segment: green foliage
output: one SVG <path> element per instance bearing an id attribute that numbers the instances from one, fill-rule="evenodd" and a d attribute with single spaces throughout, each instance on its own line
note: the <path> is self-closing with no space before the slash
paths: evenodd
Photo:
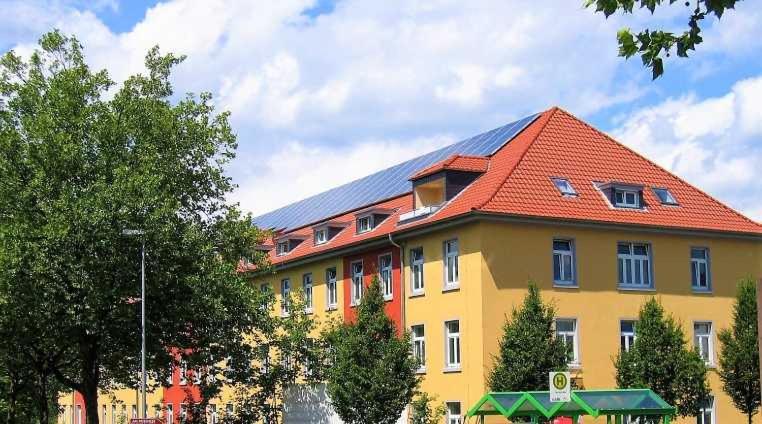
<path id="1" fill-rule="evenodd" d="M 664 74 L 664 57 L 669 57 L 673 51 L 680 57 L 688 58 L 689 51 L 695 51 L 696 46 L 703 42 L 700 25 L 704 19 L 713 15 L 720 19 L 728 9 L 733 9 L 736 3 L 742 0 L 697 0 L 688 20 L 688 29 L 680 34 L 667 31 L 646 29 L 636 34 L 632 33 L 630 29 L 621 29 L 617 35 L 619 46 L 619 56 L 627 58 L 640 54 L 644 67 L 651 68 L 653 80 Z M 596 12 L 603 13 L 607 18 L 618 11 L 631 14 L 637 2 L 641 9 L 645 8 L 653 14 L 657 7 L 673 5 L 678 0 L 585 0 L 585 7 L 594 7 Z M 690 8 L 692 3 L 685 1 L 685 6 Z"/>
<path id="2" fill-rule="evenodd" d="M 442 417 L 444 417 L 446 413 L 446 406 L 442 403 L 435 405 L 432 404 L 436 401 L 436 398 L 422 391 L 411 403 L 411 409 L 410 424 L 437 424 L 441 422 Z"/>
<path id="3" fill-rule="evenodd" d="M 265 234 L 250 225 L 250 218 L 225 202 L 225 197 L 234 187 L 224 170 L 235 154 L 236 141 L 225 113 L 215 113 L 210 94 L 184 96 L 174 101 L 170 73 L 184 59 L 152 48 L 145 57 L 146 74 L 133 75 L 118 87 L 104 71 L 93 72 L 85 63 L 80 43 L 55 31 L 41 38 L 38 49 L 27 61 L 10 51 L 0 61 L 0 198 L 0 297 L 0 330 L 19 351 L 26 368 L 49 373 L 67 388 L 80 391 L 85 398 L 88 423 L 98 423 L 97 388 L 134 387 L 139 366 L 140 326 L 139 315 L 141 243 L 146 246 L 147 367 L 163 382 L 179 351 L 192 369 L 205 368 L 212 376 L 221 371 L 212 365 L 227 357 L 246 358 L 252 355 L 244 335 L 255 333 L 267 319 L 258 291 L 236 270 L 240 256 L 248 255 Z M 205 394 L 213 395 L 220 387 L 220 379 L 205 378 Z M 124 229 L 142 229 L 146 233 L 139 239 L 121 235 Z"/>
<path id="4" fill-rule="evenodd" d="M 394 322 L 386 315 L 378 278 L 374 278 L 357 309 L 356 322 L 338 324 L 325 335 L 330 351 L 330 364 L 327 368 L 327 389 L 333 407 L 341 419 L 348 424 L 391 424 L 396 422 L 403 410 L 410 402 L 419 384 L 417 373 L 418 364 L 411 354 L 410 334 L 406 332 L 400 335 Z"/>
<path id="5" fill-rule="evenodd" d="M 693 416 L 698 414 L 704 402 L 709 397 L 709 389 L 706 377 L 707 368 L 697 351 L 687 346 L 682 328 L 671 316 L 666 316 L 663 307 L 655 298 L 651 298 L 641 308 L 636 328 L 636 339 L 628 352 L 619 352 L 615 358 L 616 378 L 618 388 L 650 388 L 670 404 L 677 408 L 677 413 L 682 416 Z"/>
<path id="6" fill-rule="evenodd" d="M 731 329 L 724 329 L 719 332 L 719 338 L 721 349 L 719 359 L 719 374 L 723 384 L 723 389 L 731 398 L 736 407 L 748 417 L 748 422 L 752 423 L 752 417 L 759 412 L 760 402 L 760 368 L 759 355 L 757 291 L 754 281 L 750 278 L 745 278 L 738 283 L 736 299 L 733 314 L 733 324 Z"/>
<path id="7" fill-rule="evenodd" d="M 500 342 L 500 354 L 493 358 L 494 364 L 488 380 L 491 391 L 528 391 L 549 389 L 548 373 L 552 371 L 563 371 L 567 369 L 569 351 L 562 341 L 555 337 L 555 311 L 552 305 L 543 303 L 540 291 L 536 284 L 530 281 L 527 294 L 521 307 L 512 311 L 511 319 L 506 321 L 503 327 L 503 336 Z"/>

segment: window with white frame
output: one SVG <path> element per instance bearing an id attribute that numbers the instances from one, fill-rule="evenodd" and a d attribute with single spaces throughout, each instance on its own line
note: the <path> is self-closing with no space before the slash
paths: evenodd
<path id="1" fill-rule="evenodd" d="M 713 363 L 713 354 L 712 327 L 712 322 L 694 322 L 694 345 L 700 355 L 705 362 L 710 365 Z"/>
<path id="2" fill-rule="evenodd" d="M 379 268 L 379 277 L 381 281 L 382 289 L 383 296 L 385 300 L 389 300 L 393 298 L 392 273 L 392 258 L 391 254 L 380 255 L 378 264 Z"/>
<path id="3" fill-rule="evenodd" d="M 303 274 L 303 289 L 305 305 L 305 312 L 312 312 L 313 308 L 313 279 L 311 273 Z"/>
<path id="4" fill-rule="evenodd" d="M 116 424 L 117 422 L 117 406 L 114 404 L 112 404 L 111 407 L 111 424 Z"/>
<path id="5" fill-rule="evenodd" d="M 367 232 L 371 230 L 373 226 L 373 215 L 362 216 L 357 218 L 357 233 L 362 233 Z"/>
<path id="6" fill-rule="evenodd" d="M 217 424 L 218 421 L 217 410 L 216 404 L 209 404 L 208 408 L 209 412 L 208 414 L 209 416 L 209 424 Z"/>
<path id="7" fill-rule="evenodd" d="M 564 178 L 551 178 L 556 188 L 560 191 L 562 195 L 567 196 L 576 196 L 577 193 L 568 180 Z"/>
<path id="8" fill-rule="evenodd" d="M 289 251 L 290 243 L 287 239 L 286 241 L 282 241 L 277 243 L 277 255 L 279 256 L 287 254 Z"/>
<path id="9" fill-rule="evenodd" d="M 448 369 L 459 369 L 461 365 L 460 338 L 460 326 L 458 320 L 454 320 L 450 321 L 445 321 L 445 328 L 446 342 L 445 351 L 445 367 Z"/>
<path id="10" fill-rule="evenodd" d="M 415 325 L 411 327 L 412 342 L 413 352 L 413 357 L 418 361 L 419 365 L 419 371 L 425 370 L 426 361 L 425 359 L 426 355 L 425 338 L 425 329 L 423 324 Z"/>
<path id="11" fill-rule="evenodd" d="M 336 309 L 338 302 L 337 277 L 337 273 L 336 268 L 328 268 L 326 271 L 327 299 L 327 305 L 328 309 Z"/>
<path id="12" fill-rule="evenodd" d="M 174 424 L 174 416 L 173 405 L 171 404 L 167 404 L 166 407 L 166 423 L 169 424 Z"/>
<path id="13" fill-rule="evenodd" d="M 620 320 L 620 345 L 621 351 L 625 352 L 629 351 L 632 347 L 634 343 L 635 339 L 635 320 Z"/>
<path id="14" fill-rule="evenodd" d="M 691 248 L 691 282 L 693 290 L 702 291 L 710 291 L 709 261 L 709 250 L 706 248 Z"/>
<path id="15" fill-rule="evenodd" d="M 361 260 L 356 262 L 352 262 L 350 267 L 352 274 L 351 281 L 352 279 L 351 294 L 351 305 L 358 305 L 361 301 L 363 289 L 363 264 Z"/>
<path id="16" fill-rule="evenodd" d="M 457 239 L 444 241 L 444 252 L 445 260 L 444 258 L 445 278 L 445 288 L 449 288 L 458 287 L 459 281 L 459 248 Z"/>
<path id="17" fill-rule="evenodd" d="M 618 261 L 618 273 L 619 285 L 626 288 L 652 288 L 650 245 L 643 243 L 618 243 L 617 249 Z"/>
<path id="18" fill-rule="evenodd" d="M 233 417 L 232 416 L 234 412 L 234 408 L 233 404 L 229 403 L 227 404 L 226 405 L 226 411 L 225 409 L 226 416 L 231 417 Z"/>
<path id="19" fill-rule="evenodd" d="M 270 288 L 269 284 L 263 282 L 260 286 L 260 291 L 263 295 L 262 304 L 260 308 L 264 310 L 269 308 L 270 304 L 269 303 L 269 296 Z"/>
<path id="20" fill-rule="evenodd" d="M 461 403 L 459 402 L 446 402 L 447 416 L 447 424 L 462 424 Z"/>
<path id="21" fill-rule="evenodd" d="M 180 373 L 179 378 L 179 384 L 181 385 L 185 385 L 187 384 L 187 380 L 188 368 L 187 363 L 184 359 L 180 362 L 179 373 Z"/>
<path id="22" fill-rule="evenodd" d="M 84 420 L 83 419 L 83 413 L 81 405 L 76 405 L 75 411 L 76 424 L 82 424 Z"/>
<path id="23" fill-rule="evenodd" d="M 137 418 L 137 406 L 133 404 L 132 406 L 131 404 L 131 418 Z M 170 405 L 169 405 L 167 406 L 172 406 Z"/>
<path id="24" fill-rule="evenodd" d="M 701 412 L 697 417 L 696 424 L 715 424 L 716 422 L 715 410 L 714 406 L 715 400 L 714 396 L 710 395 L 709 394 L 709 398 L 705 400 L 701 408 Z"/>
<path id="25" fill-rule="evenodd" d="M 568 361 L 569 365 L 579 365 L 579 353 L 577 329 L 577 319 L 556 319 L 556 335 L 564 344 L 567 347 L 569 360 Z"/>
<path id="26" fill-rule="evenodd" d="M 328 240 L 328 232 L 327 228 L 321 228 L 323 229 L 319 229 L 315 230 L 314 240 L 314 244 L 317 245 L 323 244 L 327 242 Z"/>
<path id="27" fill-rule="evenodd" d="M 410 258 L 412 293 L 415 294 L 420 294 L 424 292 L 424 280 L 423 269 L 424 261 L 423 248 L 419 247 L 410 250 Z"/>
<path id="28" fill-rule="evenodd" d="M 187 422 L 188 409 L 186 404 L 181 404 L 180 407 L 180 422 L 183 423 Z"/>
<path id="29" fill-rule="evenodd" d="M 281 314 L 286 316 L 289 312 L 290 304 L 290 293 L 291 289 L 290 284 L 290 279 L 283 279 L 281 282 Z"/>
<path id="30" fill-rule="evenodd" d="M 575 285 L 574 260 L 574 255 L 573 240 L 554 239 L 553 242 L 553 251 L 554 283 L 558 285 L 566 285 L 571 286 Z"/>
<path id="31" fill-rule="evenodd" d="M 635 190 L 614 189 L 614 198 L 616 207 L 634 208 L 640 208 L 640 196 L 639 191 Z"/>

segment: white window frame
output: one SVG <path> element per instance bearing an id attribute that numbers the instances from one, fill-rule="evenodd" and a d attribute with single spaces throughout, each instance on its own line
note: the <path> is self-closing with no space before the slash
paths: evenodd
<path id="1" fill-rule="evenodd" d="M 373 230 L 374 226 L 374 219 L 372 214 L 358 216 L 356 221 L 357 229 L 357 234 L 365 233 Z M 362 224 L 367 222 L 367 226 Z"/>
<path id="2" fill-rule="evenodd" d="M 624 208 L 641 208 L 640 198 L 640 194 L 639 190 L 635 190 L 618 188 L 613 188 L 613 194 L 614 206 Z M 620 192 L 622 195 L 622 199 L 620 202 L 617 196 Z M 632 201 L 628 200 L 628 195 L 632 195 Z"/>
<path id="3" fill-rule="evenodd" d="M 572 337 L 572 357 L 567 364 L 571 367 L 579 367 L 581 362 L 580 359 L 579 344 L 579 324 L 577 318 L 561 317 L 557 318 L 556 317 L 555 328 L 556 337 L 560 337 L 564 344 L 568 345 L 568 338 Z M 573 326 L 573 331 L 563 330 L 564 331 L 558 329 L 558 324 L 563 321 L 564 322 L 571 322 Z"/>
<path id="4" fill-rule="evenodd" d="M 335 310 L 338 305 L 338 294 L 337 271 L 337 267 L 331 267 L 326 269 L 326 282 L 327 310 Z"/>
<path id="5" fill-rule="evenodd" d="M 551 179 L 555 187 L 563 196 L 572 197 L 576 197 L 578 194 L 567 178 L 557 177 L 552 177 Z"/>
<path id="6" fill-rule="evenodd" d="M 445 344 L 445 371 L 460 371 L 462 364 L 461 331 L 460 319 L 452 319 L 444 322 Z M 453 323 L 457 323 L 458 327 L 458 331 L 456 332 L 451 331 L 450 326 Z M 453 356 L 454 361 L 451 361 L 451 356 Z"/>
<path id="7" fill-rule="evenodd" d="M 378 273 L 381 284 L 382 292 L 384 300 L 393 300 L 393 269 L 392 260 L 393 258 L 391 253 L 386 253 L 378 256 Z M 388 257 L 388 264 L 384 266 L 382 261 Z"/>
<path id="8" fill-rule="evenodd" d="M 187 380 L 188 366 L 187 361 L 183 360 L 180 361 L 179 371 L 180 375 L 179 376 L 179 385 L 187 385 Z"/>
<path id="9" fill-rule="evenodd" d="M 459 288 L 459 242 L 457 238 L 453 238 L 443 242 L 443 259 L 444 271 L 444 289 L 447 290 Z M 451 279 L 450 270 L 451 266 L 452 268 L 453 279 Z"/>
<path id="10" fill-rule="evenodd" d="M 424 252 L 423 247 L 419 247 L 410 249 L 410 262 L 411 284 L 411 295 L 419 295 L 423 294 L 425 290 L 424 273 Z M 420 251 L 420 257 L 416 258 L 415 256 L 417 251 Z"/>
<path id="11" fill-rule="evenodd" d="M 425 330 L 425 324 L 417 324 L 411 326 L 411 338 L 413 357 L 419 360 L 419 367 L 417 371 L 422 374 L 426 369 L 426 353 Z M 421 329 L 421 335 L 417 335 L 417 329 Z"/>
<path id="12" fill-rule="evenodd" d="M 133 404 L 131 406 L 131 418 L 137 418 L 137 405 Z"/>
<path id="13" fill-rule="evenodd" d="M 309 313 L 313 312 L 313 290 L 314 284 L 313 280 L 312 273 L 304 273 L 302 279 L 302 287 L 304 295 L 305 305 L 305 312 Z"/>
<path id="14" fill-rule="evenodd" d="M 290 278 L 286 278 L 281 280 L 281 316 L 287 316 L 290 312 L 290 304 L 289 300 L 291 289 L 290 282 Z"/>
<path id="15" fill-rule="evenodd" d="M 460 401 L 448 401 L 444 404 L 446 404 L 446 424 L 463 424 L 462 405 Z M 451 406 L 455 406 L 457 405 L 458 414 L 453 413 Z"/>
<path id="16" fill-rule="evenodd" d="M 115 404 L 111 404 L 111 424 L 116 424 L 117 418 L 117 405 Z"/>
<path id="17" fill-rule="evenodd" d="M 351 298 L 351 305 L 354 306 L 358 305 L 361 301 L 363 293 L 364 287 L 364 265 L 362 260 L 358 260 L 350 262 L 350 276 L 351 286 L 350 290 Z M 360 264 L 360 271 L 358 275 L 355 270 L 355 265 Z"/>
<path id="18" fill-rule="evenodd" d="M 227 403 L 225 408 L 225 412 L 226 416 L 232 416 L 234 412 L 234 405 L 231 403 Z"/>
<path id="19" fill-rule="evenodd" d="M 617 243 L 616 247 L 617 251 L 617 276 L 619 288 L 628 289 L 652 290 L 654 287 L 654 280 L 652 260 L 652 249 L 650 243 L 640 242 L 627 242 L 623 241 Z M 646 255 L 635 254 L 634 251 L 636 246 L 644 246 L 646 249 Z M 620 245 L 627 245 L 630 253 L 619 253 L 619 249 Z M 641 281 L 645 282 L 648 284 L 636 283 L 637 271 L 638 265 L 640 268 L 640 273 Z M 623 277 L 626 281 L 629 276 L 630 282 L 623 281 L 620 277 Z M 647 271 L 647 282 L 644 277 Z M 627 263 L 630 264 L 628 273 Z"/>
<path id="20" fill-rule="evenodd" d="M 82 424 L 84 420 L 83 419 L 83 414 L 82 416 L 83 411 L 81 405 L 76 405 L 74 409 L 73 409 L 75 412 L 76 424 Z"/>
<path id="21" fill-rule="evenodd" d="M 209 424 L 216 424 L 218 423 L 218 419 L 217 410 L 216 404 L 210 403 L 208 406 L 209 413 L 208 411 L 209 419 Z"/>
<path id="22" fill-rule="evenodd" d="M 694 348 L 698 350 L 699 354 L 708 366 L 714 366 L 714 327 L 712 321 L 693 321 L 693 334 Z M 697 331 L 697 327 L 703 325 L 708 326 L 708 333 L 699 334 Z M 706 348 L 708 351 L 704 353 L 704 347 L 701 342 L 702 340 L 706 340 L 707 344 Z"/>
<path id="23" fill-rule="evenodd" d="M 715 396 L 710 394 L 711 401 L 709 403 L 709 408 L 701 408 L 701 414 L 695 418 L 697 418 L 697 424 L 717 424 L 716 417 L 716 400 Z M 706 412 L 709 412 L 710 416 L 710 422 L 707 423 L 705 419 Z"/>
<path id="24" fill-rule="evenodd" d="M 320 245 L 324 244 L 328 242 L 328 228 L 321 228 L 315 230 L 314 243 L 316 245 Z"/>
<path id="25" fill-rule="evenodd" d="M 290 251 L 289 246 L 290 248 L 290 243 L 289 239 L 284 241 L 279 241 L 276 248 L 277 256 L 282 256 L 288 254 Z"/>
<path id="26" fill-rule="evenodd" d="M 576 265 L 575 244 L 573 239 L 567 238 L 555 238 L 552 240 L 553 256 L 553 277 L 554 285 L 560 286 L 571 287 L 577 286 L 576 271 Z M 569 280 L 563 280 L 565 270 L 566 272 L 566 264 L 563 259 L 567 257 L 569 258 L 570 275 L 571 279 Z M 569 251 L 556 249 L 555 245 L 557 242 L 569 244 Z M 559 259 L 558 263 L 560 267 L 559 272 L 560 279 L 556 279 L 556 257 L 560 258 Z"/>
<path id="27" fill-rule="evenodd" d="M 166 419 L 166 423 L 169 424 L 174 424 L 174 415 L 173 404 L 170 403 L 166 405 L 166 414 L 165 412 Z"/>
<path id="28" fill-rule="evenodd" d="M 637 321 L 633 319 L 622 319 L 619 321 L 620 325 L 620 350 L 625 351 L 629 351 L 634 343 L 636 336 L 636 327 Z M 632 323 L 632 331 L 626 331 L 622 329 L 622 325 L 627 322 Z"/>
<path id="29" fill-rule="evenodd" d="M 709 248 L 695 246 L 690 248 L 691 280 L 691 289 L 698 292 L 712 292 L 710 265 L 710 252 Z M 701 285 L 699 280 L 700 276 L 700 271 L 703 266 L 704 269 L 706 280 L 704 285 Z M 693 255 L 694 250 L 701 250 L 704 254 L 704 258 L 694 258 Z M 696 280 L 694 282 L 694 275 L 696 276 Z"/>
<path id="30" fill-rule="evenodd" d="M 180 406 L 180 423 L 184 423 L 187 422 L 188 411 L 188 407 L 186 403 L 181 403 Z"/>

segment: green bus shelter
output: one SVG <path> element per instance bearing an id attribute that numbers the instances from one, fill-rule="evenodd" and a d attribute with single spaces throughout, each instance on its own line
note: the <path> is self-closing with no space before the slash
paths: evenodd
<path id="1" fill-rule="evenodd" d="M 579 416 L 606 417 L 606 424 L 622 424 L 625 416 L 646 416 L 658 419 L 665 424 L 669 424 L 675 415 L 676 409 L 668 404 L 650 389 L 612 389 L 610 390 L 572 390 L 570 402 L 551 402 L 549 391 L 511 392 L 493 392 L 485 394 L 467 413 L 467 418 L 477 417 L 479 423 L 483 422 L 485 416 L 502 416 L 511 421 L 536 423 L 559 417 L 569 417 L 576 421 Z"/>

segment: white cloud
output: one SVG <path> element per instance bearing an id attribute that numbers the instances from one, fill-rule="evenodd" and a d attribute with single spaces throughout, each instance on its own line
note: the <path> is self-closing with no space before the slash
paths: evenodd
<path id="1" fill-rule="evenodd" d="M 669 99 L 657 105 L 636 111 L 626 118 L 619 127 L 612 132 L 615 137 L 678 175 L 752 218 L 762 221 L 762 170 L 759 165 L 762 161 L 762 132 L 759 125 L 762 106 L 762 76 L 737 82 L 727 94 L 715 98 L 699 99 L 694 96 Z"/>

